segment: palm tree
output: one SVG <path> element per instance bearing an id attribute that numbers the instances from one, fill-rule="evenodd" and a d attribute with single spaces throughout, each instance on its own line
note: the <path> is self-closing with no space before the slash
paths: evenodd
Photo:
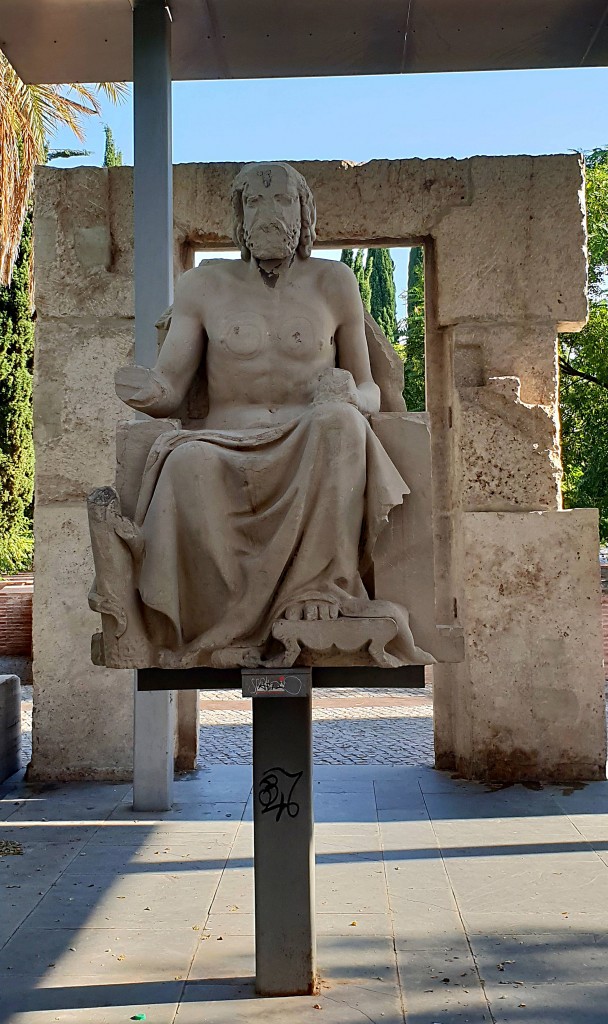
<path id="1" fill-rule="evenodd" d="M 33 85 L 24 83 L 0 49 L 0 284 L 9 285 L 31 194 L 35 165 L 46 161 L 48 140 L 59 127 L 69 127 L 80 142 L 84 140 L 84 117 L 101 114 L 101 108 L 96 92 L 101 91 L 116 103 L 127 93 L 125 84 L 102 83 L 92 88 L 81 84 L 61 85 Z"/>

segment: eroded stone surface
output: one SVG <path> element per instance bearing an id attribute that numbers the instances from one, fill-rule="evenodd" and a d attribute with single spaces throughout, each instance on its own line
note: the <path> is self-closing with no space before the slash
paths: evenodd
<path id="1" fill-rule="evenodd" d="M 434 669 L 436 702 L 442 703 L 450 687 L 451 724 L 443 726 L 441 742 L 448 728 L 452 729 L 452 764 L 446 756 L 443 767 L 455 767 L 468 777 L 503 780 L 530 779 L 589 779 L 605 777 L 606 745 L 596 509 L 524 513 L 469 512 L 463 515 L 462 612 L 466 635 L 466 663 L 460 666 L 438 666 Z"/>
<path id="2" fill-rule="evenodd" d="M 519 378 L 521 386 L 520 397 L 524 403 L 552 406 L 556 403 L 558 380 L 556 323 L 541 324 L 527 323 L 512 324 L 506 323 L 495 324 L 487 323 L 461 324 L 451 329 L 450 333 L 454 343 L 454 368 L 455 384 L 457 388 L 483 386 L 490 377 L 513 375 Z"/>
<path id="3" fill-rule="evenodd" d="M 469 162 L 471 177 L 471 203 L 451 210 L 434 229 L 438 272 L 438 321 L 442 325 L 483 320 L 526 322 L 551 321 L 561 330 L 578 329 L 586 322 L 586 268 L 580 254 L 585 242 L 582 168 L 578 156 L 500 158 L 476 157 Z"/>
<path id="4" fill-rule="evenodd" d="M 115 435 L 117 419 L 125 412 L 114 391 L 113 378 L 115 370 L 133 355 L 133 322 L 114 318 L 102 319 L 79 317 L 43 318 L 39 316 L 36 325 L 36 349 L 34 391 L 34 438 L 37 458 L 36 477 L 36 502 L 57 502 L 84 499 L 99 480 L 113 481 L 115 472 Z"/>
<path id="5" fill-rule="evenodd" d="M 34 706 L 32 779 L 129 779 L 132 765 L 132 672 L 93 667 L 90 657 L 91 635 L 99 619 L 87 606 L 87 595 L 93 575 L 93 565 L 85 504 L 37 504 L 35 514 L 36 582 L 34 593 Z"/>
<path id="6" fill-rule="evenodd" d="M 557 416 L 550 407 L 527 405 L 518 400 L 519 378 L 502 378 L 489 381 L 486 387 L 461 388 L 459 419 L 460 443 L 462 458 L 462 495 L 464 508 L 471 510 L 503 511 L 520 508 L 528 510 L 561 507 L 560 487 L 562 474 Z"/>

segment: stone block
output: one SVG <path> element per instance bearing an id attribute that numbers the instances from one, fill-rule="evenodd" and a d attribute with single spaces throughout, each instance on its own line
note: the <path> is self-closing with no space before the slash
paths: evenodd
<path id="1" fill-rule="evenodd" d="M 296 162 L 316 194 L 318 210 L 318 245 L 398 244 L 435 237 L 439 273 L 438 318 L 440 326 L 476 320 L 546 321 L 576 330 L 586 319 L 585 266 L 580 256 L 585 243 L 581 161 L 575 156 L 475 158 L 471 160 L 381 160 L 360 164 L 338 161 Z M 133 316 L 132 271 L 132 168 L 42 168 L 37 171 L 34 227 L 37 268 L 37 307 L 43 315 Z M 177 264 L 187 266 L 185 251 L 191 245 L 214 249 L 231 246 L 230 184 L 241 164 L 178 164 L 174 169 L 174 215 Z"/>
<path id="2" fill-rule="evenodd" d="M 34 397 L 34 436 L 36 452 L 36 502 L 52 502 L 84 499 L 93 487 L 114 482 L 116 469 L 115 452 L 116 423 L 125 415 L 125 407 L 114 393 L 114 371 L 132 359 L 133 339 L 133 322 L 125 320 L 63 317 L 59 319 L 39 317 L 37 322 Z"/>
<path id="3" fill-rule="evenodd" d="M 462 594 L 459 603 L 465 632 L 466 660 L 464 665 L 435 667 L 441 704 L 448 686 L 452 688 L 451 721 L 436 722 L 439 767 L 453 767 L 469 778 L 504 781 L 531 780 L 569 781 L 605 778 L 606 740 L 598 552 L 598 515 L 595 509 L 523 513 L 464 513 L 463 522 Z"/>
<path id="4" fill-rule="evenodd" d="M 456 388 L 483 386 L 491 376 L 517 376 L 520 381 L 520 398 L 524 403 L 551 406 L 556 404 L 558 381 L 557 342 L 554 323 L 542 324 L 477 323 L 456 325 L 450 332 L 454 348 L 454 374 Z"/>
<path id="5" fill-rule="evenodd" d="M 528 157 L 477 157 L 468 162 L 471 174 L 471 191 L 468 205 L 455 206 L 437 223 L 434 231 L 437 266 L 437 318 L 441 326 L 477 320 L 552 322 L 561 330 L 576 330 L 585 324 L 587 314 L 585 261 L 580 258 L 586 244 L 584 217 L 584 183 L 581 157 L 575 155 Z"/>
<path id="6" fill-rule="evenodd" d="M 410 624 L 416 644 L 440 661 L 458 661 L 464 653 L 459 629 L 452 620 L 438 630 L 435 602 L 435 582 L 430 434 L 427 413 L 390 413 L 373 416 L 371 420 L 372 428 L 410 488 L 411 493 L 404 497 L 404 504 L 392 510 L 386 529 L 379 535 L 374 558 L 374 591 L 377 599 L 396 602 L 409 610 Z"/>
<path id="7" fill-rule="evenodd" d="M 36 173 L 34 216 L 34 236 L 36 271 L 35 291 L 36 305 L 39 315 L 54 316 L 134 317 L 132 277 L 132 241 L 125 258 L 116 243 L 118 236 L 126 244 L 125 233 L 132 233 L 132 169 L 125 168 L 117 193 L 122 190 L 126 201 L 114 203 L 121 208 L 115 212 L 113 224 L 110 218 L 109 172 L 107 168 L 81 167 L 66 169 L 39 167 Z M 131 197 L 130 217 L 124 210 Z M 121 231 L 116 230 L 120 221 Z"/>
<path id="8" fill-rule="evenodd" d="M 129 780 L 132 767 L 133 693 L 133 674 L 129 671 L 110 670 L 93 666 L 90 657 L 91 634 L 99 627 L 99 617 L 88 609 L 87 595 L 94 577 L 86 505 L 79 504 L 37 504 L 35 513 L 36 583 L 34 598 L 34 701 L 32 778 L 39 781 L 93 779 Z"/>
<path id="9" fill-rule="evenodd" d="M 470 174 L 467 160 L 376 160 L 361 164 L 344 161 L 290 161 L 305 177 L 315 196 L 318 214 L 317 225 L 318 244 L 330 245 L 401 242 L 421 238 L 431 233 L 434 227 L 451 208 L 470 202 Z M 174 215 L 177 238 L 182 242 L 188 238 L 207 248 L 223 248 L 231 242 L 230 185 L 242 165 L 236 163 L 177 165 L 174 170 Z"/>
<path id="10" fill-rule="evenodd" d="M 15 675 L 0 675 L 0 783 L 20 769 L 21 718 L 21 704 L 20 679 Z"/>
<path id="11" fill-rule="evenodd" d="M 461 459 L 463 506 L 469 510 L 484 511 L 502 511 L 519 508 L 529 510 L 561 507 L 560 485 L 562 476 L 557 412 L 548 407 L 523 404 L 517 397 L 516 378 L 496 378 L 485 387 L 461 388 L 456 426 L 458 431 Z"/>

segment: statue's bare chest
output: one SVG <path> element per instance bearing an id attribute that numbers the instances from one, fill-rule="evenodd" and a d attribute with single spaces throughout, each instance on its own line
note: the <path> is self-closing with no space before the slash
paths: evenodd
<path id="1" fill-rule="evenodd" d="M 314 302 L 312 294 L 308 303 L 302 296 L 295 301 L 270 295 L 267 303 L 246 293 L 241 296 L 235 294 L 229 302 L 218 301 L 206 323 L 209 345 L 219 356 L 222 351 L 228 357 L 240 359 L 251 359 L 269 354 L 309 362 L 322 357 L 333 349 L 335 328 L 330 311 L 324 303 Z"/>

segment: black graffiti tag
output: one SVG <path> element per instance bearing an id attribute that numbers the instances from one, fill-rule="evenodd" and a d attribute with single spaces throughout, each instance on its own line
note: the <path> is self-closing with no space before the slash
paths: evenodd
<path id="1" fill-rule="evenodd" d="M 299 814 L 300 806 L 292 797 L 296 786 L 304 772 L 291 773 L 279 767 L 275 767 L 266 770 L 259 783 L 258 798 L 261 805 L 263 814 L 276 810 L 276 821 L 278 822 L 285 810 L 290 818 L 295 818 Z"/>

